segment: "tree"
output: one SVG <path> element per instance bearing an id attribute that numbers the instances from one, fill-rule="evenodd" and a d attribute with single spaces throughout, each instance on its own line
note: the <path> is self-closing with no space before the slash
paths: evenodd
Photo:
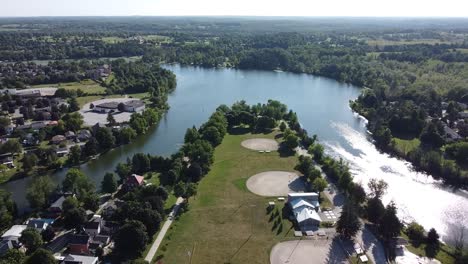
<path id="1" fill-rule="evenodd" d="M 127 222 L 122 226 L 119 229 L 116 233 L 115 238 L 115 251 L 123 258 L 132 258 L 139 257 L 143 251 L 148 241 L 148 238 L 145 226 L 139 221 L 132 220 Z"/>
<path id="2" fill-rule="evenodd" d="M 0 264 L 23 264 L 26 257 L 24 252 L 23 252 L 18 249 L 10 249 L 6 251 L 6 253 L 2 256 L 0 258 Z"/>
<path id="3" fill-rule="evenodd" d="M 299 139 L 295 134 L 291 133 L 292 134 L 287 135 L 285 139 L 284 138 L 284 143 L 287 149 L 292 150 L 298 146 L 298 143 Z"/>
<path id="4" fill-rule="evenodd" d="M 33 252 L 41 246 L 42 246 L 43 242 L 41 234 L 35 229 L 33 228 L 28 228 L 23 231 L 22 232 L 20 237 L 19 240 L 22 244 L 24 244 L 27 249 L 29 253 Z"/>
<path id="5" fill-rule="evenodd" d="M 354 183 L 351 192 L 351 196 L 352 198 L 358 205 L 364 203 L 366 200 L 366 193 L 363 187 L 359 184 Z"/>
<path id="6" fill-rule="evenodd" d="M 90 178 L 83 174 L 80 170 L 75 168 L 70 168 L 72 169 L 69 169 L 63 181 L 62 182 L 62 190 L 65 192 L 71 192 L 75 194 L 77 194 L 79 200 L 86 192 L 93 191 L 95 190 L 94 184 L 91 180 Z"/>
<path id="7" fill-rule="evenodd" d="M 385 208 L 381 201 L 378 197 L 374 197 L 370 199 L 369 200 L 367 206 L 367 216 L 368 220 L 375 224 L 379 223 L 385 212 Z"/>
<path id="8" fill-rule="evenodd" d="M 129 127 L 125 127 L 121 129 L 119 135 L 119 142 L 122 144 L 127 144 L 131 142 L 135 137 L 136 139 L 137 134 L 135 130 Z"/>
<path id="9" fill-rule="evenodd" d="M 99 144 L 100 148 L 104 150 L 107 150 L 111 148 L 115 145 L 115 138 L 112 133 L 110 129 L 106 128 L 99 128 L 97 131 L 96 135 L 96 139 Z"/>
<path id="10" fill-rule="evenodd" d="M 215 147 L 216 146 L 220 144 L 223 138 L 221 134 L 216 127 L 211 126 L 206 128 L 205 128 L 201 137 L 211 143 L 211 145 Z"/>
<path id="11" fill-rule="evenodd" d="M 117 108 L 120 112 L 124 112 L 125 110 L 125 104 L 121 102 L 121 103 L 118 104 Z"/>
<path id="12" fill-rule="evenodd" d="M 79 207 L 79 201 L 73 196 L 69 196 L 67 197 L 66 197 L 62 204 L 62 212 L 65 213 L 71 210 Z"/>
<path id="13" fill-rule="evenodd" d="M 71 163 L 69 164 L 75 165 L 79 164 L 81 159 L 81 150 L 80 146 L 76 145 L 75 145 L 70 148 L 70 152 L 68 160 Z"/>
<path id="14" fill-rule="evenodd" d="M 30 171 L 37 165 L 39 160 L 37 156 L 33 153 L 30 153 L 26 155 L 25 154 L 22 160 L 23 165 L 23 169 L 25 172 L 29 172 Z"/>
<path id="15" fill-rule="evenodd" d="M 428 233 L 427 238 L 427 243 L 430 245 L 438 245 L 439 243 L 439 239 L 440 237 L 436 230 L 433 228 L 431 228 Z"/>
<path id="16" fill-rule="evenodd" d="M 69 101 L 69 110 L 70 112 L 74 112 L 80 110 L 79 104 L 76 97 L 72 97 Z"/>
<path id="17" fill-rule="evenodd" d="M 56 186 L 48 176 L 41 176 L 35 178 L 31 183 L 27 191 L 26 196 L 32 209 L 41 209 L 46 206 L 50 196 L 54 190 L 55 190 Z"/>
<path id="18" fill-rule="evenodd" d="M 147 154 L 141 153 L 136 153 L 132 158 L 132 168 L 133 172 L 137 173 L 142 174 L 150 170 L 150 160 Z"/>
<path id="19" fill-rule="evenodd" d="M 113 173 L 106 173 L 101 184 L 101 188 L 103 192 L 108 193 L 112 193 L 116 191 L 118 186 L 117 183 L 117 182 Z"/>
<path id="20" fill-rule="evenodd" d="M 317 162 L 319 163 L 322 161 L 324 154 L 324 148 L 321 144 L 315 143 L 309 147 L 308 152 L 313 155 L 313 159 Z"/>
<path id="21" fill-rule="evenodd" d="M 280 127 L 280 131 L 284 132 L 287 127 L 285 122 L 283 120 L 280 124 L 279 129 Z"/>
<path id="22" fill-rule="evenodd" d="M 197 193 L 197 185 L 194 183 L 190 183 L 188 184 L 187 184 L 185 192 L 185 198 L 188 198 L 196 195 Z"/>
<path id="23" fill-rule="evenodd" d="M 82 208 L 74 208 L 69 210 L 64 213 L 64 224 L 67 229 L 77 228 L 81 226 L 85 223 L 87 219 L 85 210 Z"/>
<path id="24" fill-rule="evenodd" d="M 183 182 L 179 182 L 175 185 L 174 189 L 174 193 L 177 197 L 181 197 L 185 196 L 186 188 L 185 189 L 185 184 Z"/>
<path id="25" fill-rule="evenodd" d="M 131 166 L 125 163 L 121 163 L 119 162 L 116 167 L 115 171 L 120 178 L 121 181 L 124 181 L 130 174 L 132 170 Z"/>
<path id="26" fill-rule="evenodd" d="M 51 226 L 47 226 L 47 227 L 43 232 L 42 230 L 41 236 L 43 240 L 44 241 L 49 242 L 53 240 L 55 236 L 55 233 L 52 227 Z"/>
<path id="27" fill-rule="evenodd" d="M 98 152 L 98 144 L 97 140 L 93 137 L 91 137 L 85 144 L 82 153 L 86 159 L 97 154 Z"/>
<path id="28" fill-rule="evenodd" d="M 341 234 L 344 238 L 350 239 L 354 237 L 360 229 L 362 224 L 361 223 L 355 211 L 355 210 L 354 206 L 349 203 L 347 203 L 343 208 L 343 210 L 338 221 L 337 220 L 336 228 L 337 232 Z"/>
<path id="29" fill-rule="evenodd" d="M 198 131 L 194 125 L 192 128 L 188 128 L 185 134 L 184 138 L 184 142 L 186 143 L 190 143 L 194 142 L 198 139 L 200 139 L 200 135 Z"/>
<path id="30" fill-rule="evenodd" d="M 111 126 L 115 126 L 117 123 L 114 117 L 113 118 L 113 114 L 109 112 L 107 118 L 108 124 Z"/>
<path id="31" fill-rule="evenodd" d="M 411 222 L 406 229 L 406 233 L 410 239 L 416 242 L 421 242 L 423 241 L 425 237 L 424 230 L 423 226 L 422 226 L 415 222 Z"/>
<path id="32" fill-rule="evenodd" d="M 9 139 L 9 140 L 2 144 L 0 144 L 0 154 L 11 153 L 19 153 L 23 151 L 21 144 L 18 139 Z"/>
<path id="33" fill-rule="evenodd" d="M 16 215 L 16 206 L 11 197 L 11 195 L 8 191 L 0 190 L 0 230 L 4 230 L 5 229 L 11 225 Z"/>
<path id="34" fill-rule="evenodd" d="M 374 197 L 380 198 L 386 193 L 388 186 L 388 184 L 383 180 L 378 180 L 374 178 L 372 178 L 368 183 L 368 187 L 370 190 L 371 195 Z"/>
<path id="35" fill-rule="evenodd" d="M 385 211 L 380 221 L 379 227 L 379 231 L 380 233 L 383 237 L 386 242 L 390 242 L 393 239 L 399 236 L 402 228 L 402 225 L 400 221 L 397 216 L 397 209 L 393 201 L 386 206 Z"/>
<path id="36" fill-rule="evenodd" d="M 201 178 L 203 176 L 203 172 L 201 166 L 197 163 L 193 162 L 187 169 L 187 176 L 191 182 L 198 182 Z"/>
<path id="37" fill-rule="evenodd" d="M 64 123 L 64 127 L 68 130 L 75 131 L 75 132 L 79 130 L 83 124 L 83 116 L 78 112 L 74 112 L 76 113 L 69 113 L 65 115 L 64 115 L 62 119 Z"/>
<path id="38" fill-rule="evenodd" d="M 328 185 L 327 181 L 324 179 L 320 177 L 319 177 L 314 180 L 312 186 L 313 184 L 314 189 L 318 191 L 320 193 L 324 191 L 324 190 Z"/>
<path id="39" fill-rule="evenodd" d="M 54 257 L 52 253 L 48 250 L 41 248 L 39 248 L 29 257 L 26 259 L 25 264 L 56 264 L 57 262 Z"/>

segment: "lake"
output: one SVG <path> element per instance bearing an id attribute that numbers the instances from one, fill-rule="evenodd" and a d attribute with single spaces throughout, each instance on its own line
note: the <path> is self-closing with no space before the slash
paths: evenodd
<path id="1" fill-rule="evenodd" d="M 162 155 L 171 155 L 181 146 L 186 129 L 194 125 L 198 126 L 206 121 L 212 112 L 221 104 L 230 105 L 236 101 L 243 100 L 250 104 L 266 103 L 268 99 L 279 100 L 297 113 L 302 126 L 311 134 L 317 134 L 321 142 L 325 145 L 327 153 L 336 157 L 341 157 L 349 163 L 356 181 L 366 185 L 370 178 L 384 179 L 389 185 L 388 192 L 384 197 L 384 202 L 394 201 L 398 208 L 399 216 L 406 221 L 416 220 L 427 229 L 433 227 L 448 240 L 446 236 L 456 231 L 454 227 L 462 225 L 468 226 L 468 194 L 459 191 L 455 192 L 422 173 L 415 172 L 408 163 L 379 152 L 374 146 L 367 135 L 366 120 L 353 113 L 349 107 L 349 100 L 355 99 L 360 93 L 359 88 L 329 79 L 310 75 L 279 72 L 227 69 L 210 69 L 195 67 L 184 67 L 176 65 L 165 65 L 177 75 L 177 89 L 168 98 L 170 109 L 158 126 L 131 144 L 117 148 L 82 166 L 81 170 L 93 179 L 98 187 L 105 173 L 113 171 L 117 163 L 124 161 L 136 153 L 141 152 Z M 24 178 L 1 186 L 11 192 L 21 211 L 26 209 L 25 190 L 32 178 Z M 60 183 L 66 172 L 64 170 L 52 175 L 53 179 Z"/>

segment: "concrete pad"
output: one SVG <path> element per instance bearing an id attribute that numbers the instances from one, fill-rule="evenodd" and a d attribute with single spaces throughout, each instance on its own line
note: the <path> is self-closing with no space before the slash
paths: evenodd
<path id="1" fill-rule="evenodd" d="M 343 251 L 335 240 L 305 240 L 298 240 L 282 242 L 274 246 L 270 254 L 270 264 L 277 264 L 291 263 L 295 264 L 315 264 L 336 263 L 334 264 L 348 263 Z"/>
<path id="2" fill-rule="evenodd" d="M 265 196 L 287 196 L 288 193 L 293 192 L 303 192 L 305 189 L 305 185 L 301 178 L 294 172 L 278 171 L 269 171 L 267 172 L 263 172 L 250 177 L 246 183 L 248 189 L 252 192 L 258 195 Z"/>
<path id="3" fill-rule="evenodd" d="M 279 146 L 278 142 L 272 139 L 258 138 L 253 138 L 255 139 L 250 139 L 242 141 L 241 144 L 244 147 L 252 150 L 263 151 L 271 151 L 278 150 Z"/>

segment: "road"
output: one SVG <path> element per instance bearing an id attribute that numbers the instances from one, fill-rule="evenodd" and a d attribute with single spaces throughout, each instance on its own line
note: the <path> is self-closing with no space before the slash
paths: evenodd
<path id="1" fill-rule="evenodd" d="M 183 197 L 179 197 L 176 202 L 171 213 L 169 215 L 166 221 L 162 227 L 156 239 L 152 245 L 145 258 L 145 260 L 151 263 L 151 262 L 159 247 L 164 237 L 173 221 L 174 217 L 176 214 L 180 206 L 183 201 Z"/>

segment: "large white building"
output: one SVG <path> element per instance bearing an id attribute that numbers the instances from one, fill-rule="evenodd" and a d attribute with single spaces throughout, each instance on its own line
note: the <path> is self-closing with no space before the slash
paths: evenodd
<path id="1" fill-rule="evenodd" d="M 288 202 L 294 215 L 296 221 L 303 232 L 315 230 L 317 229 L 322 221 L 318 213 L 320 209 L 319 200 L 319 195 L 316 193 L 289 193 L 288 196 Z"/>

